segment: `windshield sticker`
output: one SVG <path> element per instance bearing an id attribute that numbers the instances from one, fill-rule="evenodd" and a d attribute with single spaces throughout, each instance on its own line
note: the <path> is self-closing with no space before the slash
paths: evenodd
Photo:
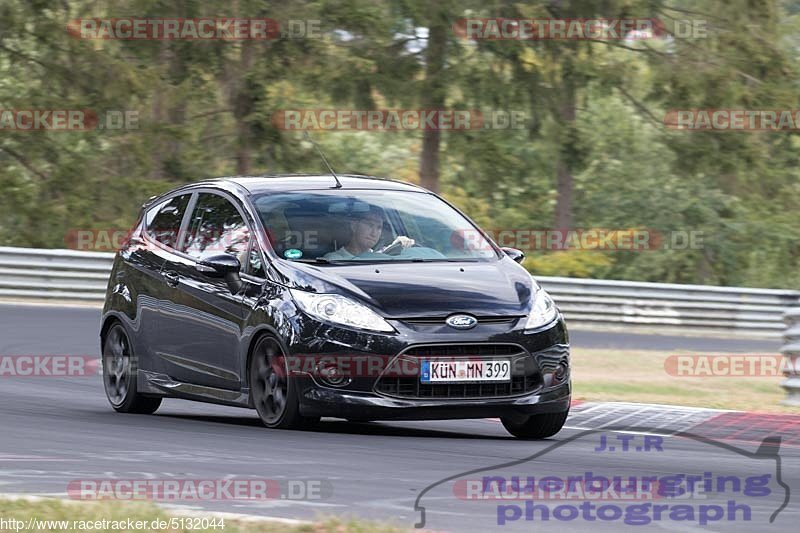
<path id="1" fill-rule="evenodd" d="M 303 256 L 303 252 L 301 250 L 292 248 L 293 249 L 288 249 L 284 251 L 284 254 L 283 254 L 285 258 L 294 260 L 295 259 L 299 259 Z"/>

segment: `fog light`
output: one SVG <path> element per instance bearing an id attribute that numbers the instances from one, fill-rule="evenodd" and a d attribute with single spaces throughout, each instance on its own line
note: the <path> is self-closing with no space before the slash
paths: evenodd
<path id="1" fill-rule="evenodd" d="M 331 362 L 326 363 L 321 363 L 317 365 L 316 374 L 320 381 L 327 385 L 334 387 L 343 387 L 348 385 L 352 381 L 351 378 L 342 373 L 335 363 Z"/>
<path id="2" fill-rule="evenodd" d="M 562 361 L 557 365 L 555 370 L 553 374 L 553 378 L 554 382 L 560 383 L 566 379 L 568 372 L 568 367 L 566 363 Z"/>

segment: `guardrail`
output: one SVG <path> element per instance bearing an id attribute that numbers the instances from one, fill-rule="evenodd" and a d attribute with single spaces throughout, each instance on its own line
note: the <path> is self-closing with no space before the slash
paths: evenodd
<path id="1" fill-rule="evenodd" d="M 784 329 L 783 316 L 788 308 L 800 305 L 800 291 L 761 289 L 551 277 L 536 277 L 551 294 L 572 326 L 623 327 L 628 330 L 642 329 L 704 333 L 713 331 L 731 334 L 779 338 Z M 114 254 L 106 253 L 0 247 L 0 297 L 19 299 L 55 299 L 73 301 L 102 302 Z"/>
<path id="2" fill-rule="evenodd" d="M 73 301 L 103 301 L 114 255 L 110 253 L 84 252 L 69 250 L 46 250 L 27 248 L 0 247 L 0 297 L 24 299 L 55 299 Z"/>
<path id="3" fill-rule="evenodd" d="M 571 324 L 636 327 L 641 326 L 666 330 L 703 333 L 713 331 L 734 334 L 779 338 L 784 329 L 783 314 L 787 308 L 800 304 L 800 291 L 654 283 L 553 277 L 536 277 L 552 296 Z"/>
<path id="4" fill-rule="evenodd" d="M 800 406 L 800 368 L 797 367 L 800 362 L 800 307 L 795 307 L 786 311 L 784 315 L 784 320 L 787 327 L 784 336 L 784 344 L 781 351 L 785 359 L 786 379 L 780 384 L 787 391 L 787 397 L 783 403 L 790 405 Z"/>

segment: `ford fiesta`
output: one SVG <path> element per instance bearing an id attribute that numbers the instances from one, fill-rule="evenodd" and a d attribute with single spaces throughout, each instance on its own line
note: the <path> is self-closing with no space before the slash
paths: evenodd
<path id="1" fill-rule="evenodd" d="M 267 428 L 305 428 L 325 416 L 361 421 L 499 417 L 509 433 L 521 438 L 544 438 L 556 434 L 566 421 L 571 393 L 568 337 L 563 319 L 552 300 L 521 265 L 522 251 L 498 247 L 469 219 L 437 195 L 411 184 L 360 176 L 291 176 L 222 178 L 182 187 L 146 202 L 130 237 L 116 256 L 107 291 L 100 332 L 105 392 L 115 411 L 131 413 L 154 413 L 165 396 L 254 408 Z"/>

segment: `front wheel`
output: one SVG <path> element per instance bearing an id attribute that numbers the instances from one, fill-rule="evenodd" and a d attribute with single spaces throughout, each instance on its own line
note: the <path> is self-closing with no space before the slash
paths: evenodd
<path id="1" fill-rule="evenodd" d="M 124 413 L 152 414 L 158 409 L 162 401 L 161 397 L 145 397 L 137 392 L 137 379 L 135 359 L 128 336 L 121 324 L 116 323 L 107 331 L 103 344 L 103 352 L 102 369 L 104 385 L 107 397 L 112 406 L 116 411 Z"/>
<path id="2" fill-rule="evenodd" d="M 515 417 L 502 417 L 501 421 L 507 431 L 516 437 L 522 439 L 542 439 L 550 437 L 558 433 L 565 424 L 569 410 L 561 412 L 553 413 L 545 413 L 527 416 Z"/>
<path id="3" fill-rule="evenodd" d="M 297 429 L 313 425 L 320 418 L 305 417 L 300 415 L 299 408 L 299 401 L 296 380 L 289 375 L 286 358 L 278 342 L 273 337 L 265 336 L 259 339 L 253 349 L 249 370 L 250 392 L 254 406 L 265 426 L 270 428 L 285 429 Z"/>

